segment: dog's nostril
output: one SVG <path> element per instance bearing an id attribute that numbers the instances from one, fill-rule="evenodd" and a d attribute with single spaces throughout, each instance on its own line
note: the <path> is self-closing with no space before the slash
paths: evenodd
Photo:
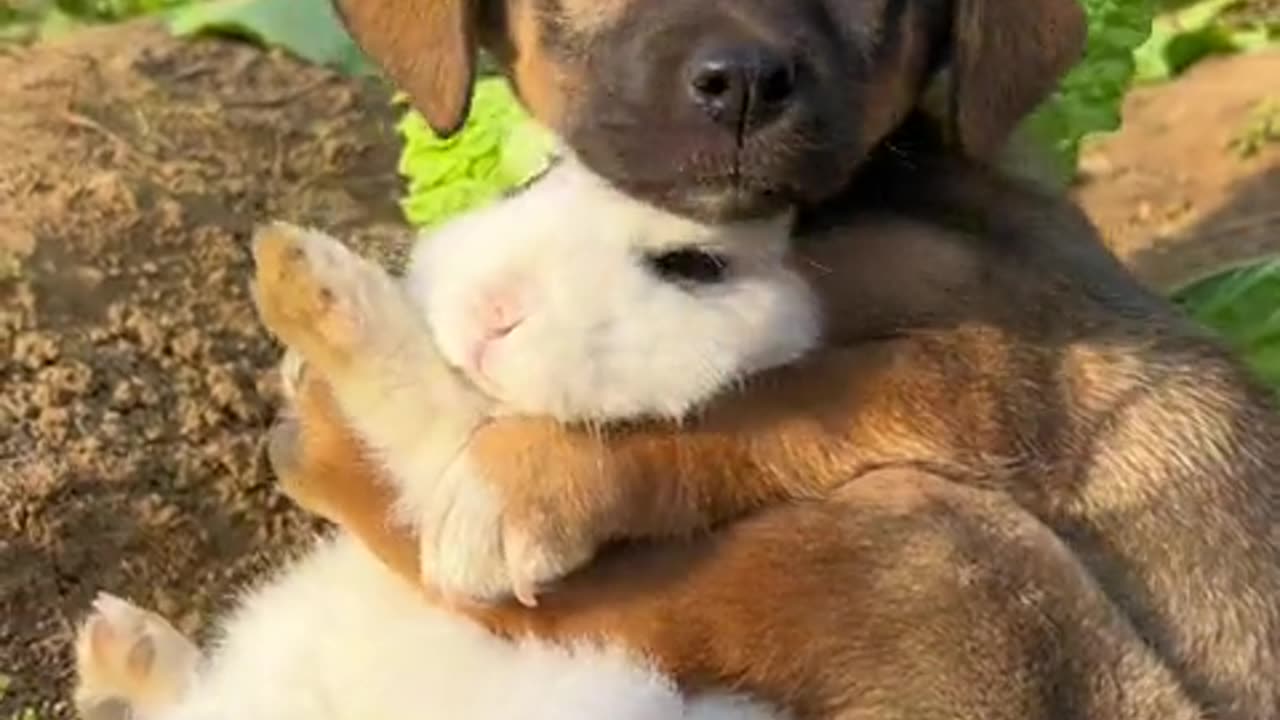
<path id="1" fill-rule="evenodd" d="M 691 82 L 695 93 L 705 98 L 718 98 L 729 92 L 732 81 L 728 71 L 718 64 L 710 64 L 700 69 L 694 76 Z"/>
<path id="2" fill-rule="evenodd" d="M 759 84 L 760 88 L 760 98 L 764 103 L 776 104 L 788 101 L 795 88 L 795 76 L 793 67 L 782 62 L 774 66 L 762 68 Z"/>
<path id="3" fill-rule="evenodd" d="M 694 103 L 714 121 L 741 134 L 756 129 L 774 119 L 791 102 L 796 90 L 796 78 L 794 66 L 790 62 L 767 49 L 755 46 L 719 46 L 705 49 L 695 55 L 690 69 L 689 88 Z"/>

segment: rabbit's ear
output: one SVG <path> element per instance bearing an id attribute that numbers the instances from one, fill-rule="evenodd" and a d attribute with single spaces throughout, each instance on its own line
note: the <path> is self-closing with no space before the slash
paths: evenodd
<path id="1" fill-rule="evenodd" d="M 1086 37 L 1086 17 L 1079 0 L 954 0 L 951 33 L 951 51 L 949 67 L 948 125 L 954 143 L 972 157 L 988 157 L 999 151 L 1018 124 L 1054 91 L 1062 77 L 1081 59 Z"/>
<path id="2" fill-rule="evenodd" d="M 334 0 L 336 10 L 350 33 L 361 48 L 409 98 L 437 134 L 446 137 L 458 131 L 466 121 L 476 72 L 476 29 L 477 16 L 475 0 Z"/>

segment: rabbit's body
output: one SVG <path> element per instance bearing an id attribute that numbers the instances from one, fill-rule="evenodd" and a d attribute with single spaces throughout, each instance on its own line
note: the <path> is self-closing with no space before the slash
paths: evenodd
<path id="1" fill-rule="evenodd" d="M 268 324 L 328 378 L 352 425 L 371 439 L 394 476 L 403 517 L 447 549 L 451 534 L 475 531 L 422 515 L 421 507 L 438 507 L 440 494 L 461 487 L 452 460 L 476 425 L 495 412 L 541 412 L 566 419 L 612 419 L 647 415 L 680 416 L 752 372 L 797 358 L 818 341 L 818 315 L 808 287 L 786 263 L 786 217 L 718 229 L 699 225 L 629 201 L 574 165 L 565 165 L 513 198 L 464 218 L 419 245 L 405 283 L 351 253 L 330 237 L 277 225 L 258 238 L 259 304 Z M 251 591 L 221 626 L 218 642 L 203 654 L 159 617 L 108 596 L 80 633 L 78 705 L 90 719 L 127 707 L 145 720 L 213 720 L 217 719 L 324 720 L 609 718 L 619 720 L 771 718 L 771 711 L 725 695 L 686 701 L 641 658 L 602 645 L 566 648 L 533 640 L 513 644 L 486 633 L 479 624 L 432 603 L 348 535 L 340 532 Z M 732 282 L 703 282 L 723 262 L 731 263 Z M 444 565 L 445 576 L 467 576 L 468 567 Z M 455 504 L 471 507 L 485 498 L 458 495 Z M 286 362 L 286 387 L 300 367 Z M 665 361 L 650 352 L 656 347 L 672 348 Z M 517 312 L 515 328 L 501 315 Z M 288 337 L 289 326 L 306 335 Z"/>
<path id="2" fill-rule="evenodd" d="M 727 698 L 705 699 L 687 706 L 666 680 L 621 650 L 586 646 L 568 649 L 533 641 L 513 644 L 487 634 L 480 626 L 427 602 L 407 584 L 389 572 L 351 537 L 342 535 L 320 541 L 308 554 L 245 596 L 237 610 L 225 619 L 207 656 L 196 666 L 175 702 L 135 708 L 139 720 L 394 720 L 398 718 L 457 720 L 615 718 L 619 720 L 738 719 L 771 717 Z M 156 641 L 170 630 L 138 614 L 135 639 L 147 636 L 157 649 L 151 671 L 158 672 L 181 659 L 165 653 L 179 644 Z M 94 711 L 107 696 L 79 698 L 86 718 L 98 718 Z M 129 626 L 128 607 L 110 613 L 117 627 Z"/>

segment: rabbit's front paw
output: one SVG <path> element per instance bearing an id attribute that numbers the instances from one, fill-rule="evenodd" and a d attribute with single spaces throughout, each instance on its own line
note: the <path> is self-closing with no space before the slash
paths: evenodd
<path id="1" fill-rule="evenodd" d="M 78 634 L 76 641 L 77 684 L 75 694 L 75 704 L 81 717 L 87 720 L 123 720 L 146 717 L 180 700 L 195 672 L 200 658 L 199 649 L 162 617 L 109 594 L 102 593 L 95 599 L 92 612 Z"/>
<path id="2" fill-rule="evenodd" d="M 501 486 L 490 481 L 464 453 L 453 463 L 432 491 L 420 524 L 421 568 L 424 581 L 446 597 L 475 602 L 494 602 L 513 597 L 526 606 L 535 606 L 538 591 L 587 563 L 595 553 L 596 544 L 552 505 L 532 506 L 522 498 L 504 496 Z"/>
<path id="3" fill-rule="evenodd" d="M 380 267 L 350 250 L 334 237 L 276 221 L 259 228 L 255 233 L 253 251 L 256 268 L 253 288 L 255 301 L 262 321 L 281 341 L 324 370 L 342 367 L 377 341 L 384 317 L 402 314 L 400 291 L 395 280 Z"/>

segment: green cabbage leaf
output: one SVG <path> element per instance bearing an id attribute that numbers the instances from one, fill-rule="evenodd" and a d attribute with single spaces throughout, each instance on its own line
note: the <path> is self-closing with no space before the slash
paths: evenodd
<path id="1" fill-rule="evenodd" d="M 480 78 L 477 84 L 468 121 L 461 131 L 446 139 L 437 137 L 419 113 L 411 110 L 405 113 L 398 126 L 404 145 L 398 169 L 409 185 L 401 206 L 412 225 L 427 228 L 437 225 L 459 213 L 482 206 L 525 183 L 545 168 L 553 148 L 551 135 L 528 116 L 518 102 L 505 79 L 498 76 Z"/>

